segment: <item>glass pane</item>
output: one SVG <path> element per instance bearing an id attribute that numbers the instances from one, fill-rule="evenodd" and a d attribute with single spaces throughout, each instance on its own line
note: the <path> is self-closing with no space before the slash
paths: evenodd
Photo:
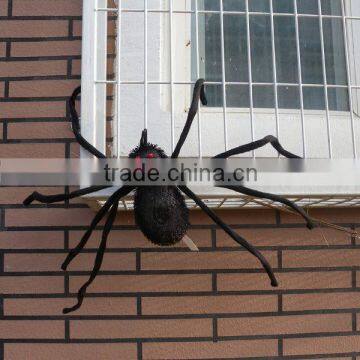
<path id="1" fill-rule="evenodd" d="M 246 9 L 245 0 L 223 0 L 223 7 L 224 11 L 246 11 Z"/>
<path id="2" fill-rule="evenodd" d="M 270 12 L 270 7 L 269 0 L 249 0 L 249 11 L 252 12 Z"/>
<path id="3" fill-rule="evenodd" d="M 322 58 L 320 36 L 320 29 L 319 22 L 318 18 L 311 18 L 308 17 L 304 18 L 299 18 L 299 25 L 300 47 L 301 56 L 302 78 L 302 82 L 305 84 L 323 84 L 323 79 Z"/>
<path id="4" fill-rule="evenodd" d="M 345 15 L 349 16 L 353 16 L 357 17 L 360 16 L 360 8 L 358 4 L 359 4 L 359 0 L 345 0 Z"/>
<path id="5" fill-rule="evenodd" d="M 275 43 L 276 57 L 277 79 L 278 82 L 289 83 L 298 83 L 298 77 L 297 53 L 296 42 L 295 17 L 291 16 L 274 16 L 274 29 Z"/>
<path id="6" fill-rule="evenodd" d="M 235 82 L 247 82 L 249 77 L 248 68 L 247 40 L 246 15 L 224 15 L 224 33 L 225 39 L 224 43 L 225 47 L 225 53 L 226 81 Z"/>
<path id="7" fill-rule="evenodd" d="M 220 85 L 206 85 L 205 88 L 208 105 L 206 106 L 215 107 L 222 107 L 223 105 L 223 99 L 222 86 Z"/>
<path id="8" fill-rule="evenodd" d="M 328 88 L 328 98 L 329 108 L 330 110 L 339 111 L 349 111 L 349 107 L 348 90 L 345 88 Z"/>
<path id="9" fill-rule="evenodd" d="M 345 52 L 343 33 L 343 28 L 342 19 L 323 19 L 324 45 L 326 64 L 327 80 L 328 84 L 341 85 L 347 85 L 346 61 Z"/>
<path id="10" fill-rule="evenodd" d="M 221 37 L 220 14 L 199 14 L 199 22 L 204 24 L 205 30 L 204 37 L 205 35 L 205 44 L 204 53 L 205 63 L 201 62 L 201 67 L 206 67 L 201 69 L 201 73 L 204 74 L 207 81 L 222 81 L 222 74 L 221 51 Z"/>
<path id="11" fill-rule="evenodd" d="M 273 82 L 273 69 L 272 60 L 271 25 L 269 16 L 257 15 L 252 15 L 250 18 L 250 31 L 251 45 L 252 67 L 252 72 L 253 82 Z"/>
<path id="12" fill-rule="evenodd" d="M 272 86 L 253 86 L 253 106 L 256 108 L 274 108 L 275 106 L 274 93 L 274 87 Z"/>
<path id="13" fill-rule="evenodd" d="M 277 1 L 273 1 L 273 11 L 276 13 L 294 13 L 294 2 L 291 0 L 275 0 Z"/>
<path id="14" fill-rule="evenodd" d="M 250 107 L 249 86 L 247 85 L 228 85 L 226 88 L 226 93 L 227 107 L 235 107 L 248 108 Z"/>
<path id="15" fill-rule="evenodd" d="M 220 11 L 220 1 L 218 0 L 198 0 L 198 8 L 199 10 L 212 11 Z M 179 1 L 177 0 L 172 0 L 175 1 Z"/>
<path id="16" fill-rule="evenodd" d="M 297 9 L 298 13 L 303 14 L 318 14 L 318 0 L 297 0 Z"/>
<path id="17" fill-rule="evenodd" d="M 278 86 L 278 107 L 282 109 L 299 109 L 300 107 L 300 98 L 299 87 L 297 86 Z"/>
<path id="18" fill-rule="evenodd" d="M 322 14 L 327 15 L 333 15 L 340 16 L 342 15 L 341 0 L 321 0 Z"/>
<path id="19" fill-rule="evenodd" d="M 304 109 L 315 110 L 321 110 L 325 109 L 325 103 L 324 88 L 322 87 L 304 87 L 303 90 L 303 95 Z"/>

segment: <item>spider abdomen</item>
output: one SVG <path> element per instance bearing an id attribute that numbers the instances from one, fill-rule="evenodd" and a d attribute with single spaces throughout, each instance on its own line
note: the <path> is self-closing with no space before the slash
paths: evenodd
<path id="1" fill-rule="evenodd" d="M 136 222 L 145 236 L 155 244 L 163 246 L 170 246 L 175 244 L 181 240 L 185 235 L 189 225 L 189 213 L 183 197 L 177 188 L 172 186 L 156 186 L 152 187 L 138 187 L 136 191 L 134 202 L 134 213 Z"/>

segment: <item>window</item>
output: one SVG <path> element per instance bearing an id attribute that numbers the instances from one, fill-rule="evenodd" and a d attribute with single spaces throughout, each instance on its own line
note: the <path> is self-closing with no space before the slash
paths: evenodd
<path id="1" fill-rule="evenodd" d="M 278 136 L 283 146 L 290 151 L 308 158 L 352 158 L 360 156 L 360 119 L 359 115 L 360 92 L 360 0 L 85 0 L 84 4 L 83 33 L 81 128 L 83 135 L 101 151 L 105 152 L 107 135 L 110 142 L 108 155 L 125 157 L 139 140 L 139 136 L 144 127 L 148 128 L 149 140 L 157 143 L 170 154 L 186 120 L 194 82 L 199 77 L 206 77 L 209 106 L 201 108 L 180 155 L 209 157 L 223 151 L 271 134 Z M 306 205 L 314 201 L 318 204 L 332 203 L 327 194 L 342 192 L 342 188 L 320 189 L 302 184 L 295 196 L 300 205 Z M 221 188 L 211 193 L 201 188 L 202 196 L 215 206 L 237 206 L 248 203 L 238 199 L 224 199 L 230 194 Z M 242 156 L 276 157 L 277 153 L 270 147 L 265 147 L 253 153 Z M 280 193 L 292 197 L 287 186 L 279 188 L 278 184 L 267 184 L 265 191 Z M 116 57 L 107 47 L 108 34 L 112 44 L 116 42 Z M 115 31 L 108 25 L 109 15 L 116 23 Z M 113 68 L 115 77 L 106 76 Z"/>
<path id="2" fill-rule="evenodd" d="M 346 66 L 341 0 L 293 0 L 249 0 L 248 6 L 246 0 L 201 0 L 198 5 L 201 12 L 199 19 L 201 55 L 200 69 L 202 76 L 215 84 L 208 86 L 209 107 L 223 107 L 223 89 L 221 84 L 223 76 L 225 77 L 226 107 L 249 108 L 251 101 L 254 108 L 300 109 L 302 101 L 304 110 L 325 110 L 327 105 L 329 110 L 349 111 L 349 99 Z M 222 69 L 222 44 L 224 48 L 225 65 Z M 220 39 L 223 27 L 224 40 Z M 221 14 L 223 10 L 223 25 L 221 23 Z"/>
<path id="3" fill-rule="evenodd" d="M 84 3 L 90 22 L 83 22 L 87 27 L 83 35 L 90 40 L 84 42 L 86 56 L 83 65 L 83 97 L 82 116 L 84 120 L 83 132 L 101 149 L 105 147 L 104 130 L 111 123 L 103 120 L 106 110 L 115 114 L 111 124 L 113 137 L 112 154 L 125 157 L 138 141 L 139 134 L 144 127 L 149 128 L 149 137 L 160 143 L 167 153 L 171 152 L 185 122 L 195 80 L 200 77 L 206 78 L 209 105 L 201 108 L 198 118 L 191 131 L 182 156 L 209 156 L 271 134 L 276 135 L 289 151 L 308 157 L 323 158 L 331 157 L 350 158 L 360 155 L 360 121 L 359 117 L 360 91 L 360 36 L 360 0 L 171 0 L 90 0 Z M 101 41 L 106 34 L 106 16 L 116 17 L 115 43 L 117 55 L 113 62 L 116 77 L 106 79 L 105 43 Z M 247 156 L 277 156 L 276 152 L 267 147 Z M 115 101 L 106 107 L 106 87 L 109 94 L 115 94 Z"/>

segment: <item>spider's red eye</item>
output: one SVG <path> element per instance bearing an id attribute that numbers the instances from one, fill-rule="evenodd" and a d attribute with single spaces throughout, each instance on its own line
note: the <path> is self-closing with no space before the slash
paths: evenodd
<path id="1" fill-rule="evenodd" d="M 146 157 L 149 159 L 155 158 L 155 154 L 153 153 L 149 153 L 149 155 L 148 153 Z"/>

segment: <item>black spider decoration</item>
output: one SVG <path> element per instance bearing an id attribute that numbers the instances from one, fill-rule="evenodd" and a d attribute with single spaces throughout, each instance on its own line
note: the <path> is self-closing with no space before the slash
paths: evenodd
<path id="1" fill-rule="evenodd" d="M 191 199 L 221 228 L 234 240 L 257 258 L 260 262 L 270 278 L 272 286 L 276 287 L 278 284 L 272 269 L 270 265 L 260 252 L 221 220 L 213 211 L 186 186 L 156 186 L 150 187 L 140 186 L 136 187 L 127 185 L 121 187 L 110 196 L 94 218 L 90 226 L 77 246 L 71 250 L 62 265 L 62 269 L 66 270 L 70 262 L 79 254 L 86 244 L 96 226 L 107 215 L 99 248 L 96 257 L 94 266 L 88 281 L 79 289 L 77 297 L 78 301 L 73 307 L 64 309 L 63 313 L 70 313 L 80 308 L 88 287 L 93 281 L 100 270 L 106 246 L 107 238 L 115 219 L 120 199 L 135 189 L 134 210 L 136 223 L 147 238 L 155 244 L 163 246 L 173 245 L 180 241 L 185 235 L 189 226 L 189 213 L 181 192 Z M 194 118 L 198 110 L 199 99 L 205 106 L 207 102 L 204 89 L 204 79 L 199 79 L 195 84 L 192 102 L 184 128 L 171 158 L 177 158 L 190 130 Z M 274 136 L 267 136 L 263 139 L 244 145 L 240 146 L 215 156 L 215 158 L 227 158 L 233 155 L 240 154 L 257 149 L 269 143 L 282 155 L 288 158 L 300 158 L 285 150 Z M 308 229 L 313 229 L 314 224 L 305 211 L 292 202 L 282 197 L 254 190 L 240 186 L 220 186 L 246 195 L 273 200 L 288 206 L 300 214 L 306 220 Z M 28 205 L 35 201 L 47 204 L 62 201 L 101 190 L 108 186 L 93 186 L 66 194 L 46 196 L 35 192 L 24 200 L 24 205 Z M 68 103 L 74 135 L 79 143 L 92 154 L 99 158 L 107 157 L 100 152 L 85 140 L 81 135 L 78 115 L 75 106 L 75 101 L 81 90 L 79 86 L 73 93 Z M 149 143 L 147 139 L 147 129 L 142 132 L 140 143 L 130 154 L 129 158 L 166 158 L 167 156 L 163 150 L 156 145 Z"/>

